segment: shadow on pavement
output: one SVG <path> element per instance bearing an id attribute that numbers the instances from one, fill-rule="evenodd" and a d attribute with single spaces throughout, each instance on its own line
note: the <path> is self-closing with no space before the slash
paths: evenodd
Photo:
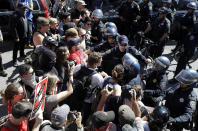
<path id="1" fill-rule="evenodd" d="M 6 83 L 12 82 L 11 83 L 15 81 L 19 78 L 19 76 L 15 77 L 16 75 L 18 75 L 18 69 L 16 67 L 15 69 L 12 73 L 8 78 L 6 82 Z M 15 78 L 14 77 L 15 77 Z"/>

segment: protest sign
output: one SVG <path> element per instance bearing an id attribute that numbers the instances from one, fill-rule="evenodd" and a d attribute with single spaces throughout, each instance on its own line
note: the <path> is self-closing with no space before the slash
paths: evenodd
<path id="1" fill-rule="evenodd" d="M 31 120 L 37 117 L 39 114 L 40 113 L 44 111 L 45 101 L 46 93 L 47 85 L 48 77 L 47 77 L 43 79 L 37 84 L 36 85 L 35 92 L 34 101 L 33 108 L 30 119 Z"/>

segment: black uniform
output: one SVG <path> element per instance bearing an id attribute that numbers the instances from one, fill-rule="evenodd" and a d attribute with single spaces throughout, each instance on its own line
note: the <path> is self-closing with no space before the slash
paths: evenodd
<path id="1" fill-rule="evenodd" d="M 166 33 L 168 33 L 169 35 L 170 31 L 170 22 L 166 17 L 163 19 L 159 19 L 159 17 L 157 17 L 151 24 L 152 29 L 150 33 L 151 37 L 150 35 L 151 40 L 153 40 L 156 44 L 157 45 L 153 47 L 150 51 L 151 56 L 155 58 L 162 55 L 165 44 L 165 41 L 160 42 L 160 38 Z"/>
<path id="2" fill-rule="evenodd" d="M 13 52 L 13 62 L 16 62 L 17 57 L 17 53 L 19 49 L 20 51 L 20 56 L 23 57 L 24 55 L 24 51 L 25 43 L 27 38 L 28 30 L 27 19 L 25 14 L 26 13 L 22 14 L 18 11 L 15 11 L 13 15 L 11 19 L 12 19 L 11 22 L 11 29 L 13 29 L 12 36 L 14 40 L 19 39 L 19 42 L 15 42 Z"/>
<path id="3" fill-rule="evenodd" d="M 183 129 L 183 128 L 188 126 L 189 122 L 193 121 L 192 120 L 192 117 L 196 109 L 196 105 L 197 97 L 195 92 L 192 87 L 194 86 L 192 86 L 185 90 L 182 90 L 181 87 L 180 87 L 173 92 L 169 92 L 166 96 L 165 98 L 166 102 L 165 106 L 169 109 L 170 113 L 170 116 L 174 118 L 176 121 L 176 123 L 174 124 L 172 129 L 179 131 Z M 180 86 L 179 84 L 178 86 Z"/>
<path id="4" fill-rule="evenodd" d="M 119 16 L 122 16 L 128 21 L 136 20 L 136 18 L 139 14 L 140 16 L 140 10 L 139 5 L 134 1 L 130 2 L 126 1 L 128 2 L 123 3 L 119 10 Z"/>
<path id="5" fill-rule="evenodd" d="M 152 106 L 152 107 L 156 106 L 157 102 L 158 102 L 156 98 L 157 96 L 158 98 L 165 89 L 166 91 L 167 82 L 168 84 L 168 78 L 165 72 L 162 73 L 154 71 L 153 72 L 147 75 L 145 81 L 146 79 L 146 87 L 144 91 L 144 96 L 143 103 L 148 106 Z"/>
<path id="6" fill-rule="evenodd" d="M 152 10 L 153 6 L 152 2 L 149 1 L 147 2 L 142 1 L 144 2 L 140 3 L 139 7 L 140 5 L 140 14 L 141 18 L 139 22 L 139 23 L 141 27 L 140 31 L 141 30 L 145 30 L 146 26 L 147 26 L 146 22 L 150 20 L 150 15 L 152 14 Z"/>
<path id="7" fill-rule="evenodd" d="M 105 42 L 95 46 L 90 49 L 93 51 L 100 52 L 104 52 L 114 47 L 115 47 L 116 43 L 115 43 L 111 45 L 106 41 Z"/>
<path id="8" fill-rule="evenodd" d="M 177 37 L 178 41 L 177 44 L 174 50 L 176 50 L 180 45 L 181 47 L 183 43 L 184 45 L 184 39 L 186 36 L 188 32 L 187 29 L 189 28 L 193 28 L 195 24 L 196 20 L 196 17 L 194 13 L 188 13 L 188 12 L 185 14 L 180 18 L 178 20 L 180 24 L 180 28 L 179 28 L 178 32 L 175 33 L 178 33 L 178 39 Z"/>
<path id="9" fill-rule="evenodd" d="M 91 38 L 91 42 L 95 43 L 93 44 L 98 44 L 102 42 L 103 30 L 104 25 L 102 21 L 98 21 L 100 22 L 93 22 L 91 32 L 92 37 L 96 37 L 99 39 L 97 40 L 93 40 L 95 39 Z"/>
<path id="10" fill-rule="evenodd" d="M 133 20 L 136 20 L 136 18 L 139 14 L 140 17 L 140 8 L 138 4 L 134 1 L 130 2 L 126 1 L 128 2 L 123 3 L 121 7 L 119 8 L 118 13 L 119 11 L 119 16 L 122 16 L 124 19 L 124 21 L 120 21 L 118 25 L 118 32 L 121 34 L 123 34 L 129 37 L 129 35 L 131 31 L 131 29 L 135 30 L 135 27 L 137 23 L 133 23 Z M 132 26 L 133 28 L 130 27 Z"/>
<path id="11" fill-rule="evenodd" d="M 196 37 L 194 33 L 193 32 L 189 32 L 185 38 L 184 38 L 182 43 L 184 44 L 184 51 L 181 55 L 177 64 L 176 70 L 175 72 L 175 76 L 183 69 L 185 69 L 187 64 L 188 64 L 188 62 L 193 55 L 195 50 L 196 44 Z"/>
<path id="12" fill-rule="evenodd" d="M 125 52 L 121 52 L 118 46 L 117 46 L 113 48 L 112 49 L 105 52 L 103 56 L 103 60 L 102 65 L 104 71 L 110 75 L 111 75 L 111 72 L 114 67 L 118 64 L 122 64 L 122 59 L 123 57 L 127 52 L 131 54 L 139 60 L 145 62 L 146 58 L 135 49 L 134 47 L 130 46 L 126 47 L 126 51 Z"/>
<path id="13" fill-rule="evenodd" d="M 73 9 L 69 12 L 71 12 L 71 17 L 72 21 L 74 19 L 79 19 L 80 17 L 80 11 L 77 10 L 77 9 Z"/>

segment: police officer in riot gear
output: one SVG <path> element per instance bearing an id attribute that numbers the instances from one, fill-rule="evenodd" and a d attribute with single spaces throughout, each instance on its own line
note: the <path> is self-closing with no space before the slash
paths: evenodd
<path id="1" fill-rule="evenodd" d="M 125 69 L 124 77 L 122 85 L 141 85 L 141 81 L 139 73 L 140 73 L 140 65 L 137 59 L 129 53 L 127 53 L 123 56 L 122 61 L 123 65 Z"/>
<path id="2" fill-rule="evenodd" d="M 167 123 L 169 119 L 169 114 L 170 116 L 168 109 L 164 106 L 159 106 L 155 107 L 155 108 L 150 116 L 148 116 L 148 123 L 145 124 L 144 129 L 144 130 L 157 131 L 170 131 L 167 128 Z M 149 125 L 146 125 L 147 124 Z"/>
<path id="3" fill-rule="evenodd" d="M 118 32 L 121 34 L 123 34 L 129 37 L 130 32 L 131 34 L 131 29 L 135 30 L 134 29 L 135 25 L 137 24 L 137 20 L 141 19 L 140 18 L 140 9 L 138 4 L 133 0 L 128 0 L 122 4 L 118 11 L 119 13 L 120 18 L 120 22 L 117 22 L 121 25 L 118 25 Z M 132 26 L 133 28 L 129 27 Z"/>
<path id="4" fill-rule="evenodd" d="M 180 29 L 181 27 L 179 34 L 180 32 L 180 37 L 179 42 L 178 40 L 176 47 L 171 51 L 174 52 L 175 52 L 179 46 L 182 46 L 184 39 L 184 38 L 188 33 L 188 28 L 193 28 L 195 24 L 196 20 L 196 17 L 194 13 L 197 8 L 197 4 L 194 2 L 189 2 L 187 5 L 187 13 L 182 16 L 182 17 L 179 21 L 181 25 L 179 26 L 181 26 Z"/>
<path id="5" fill-rule="evenodd" d="M 197 97 L 195 91 L 192 89 L 195 87 L 195 83 L 196 83 L 198 79 L 198 72 L 192 69 L 184 69 L 186 70 L 182 70 L 175 78 L 179 83 L 174 89 L 174 91 L 172 91 L 166 92 L 166 96 L 165 99 L 166 101 L 165 106 L 169 109 L 170 113 L 169 126 L 170 130 L 178 131 L 182 131 L 183 128 L 189 128 L 189 124 L 192 122 L 192 118 L 196 108 Z"/>
<path id="6" fill-rule="evenodd" d="M 94 45 L 98 44 L 102 42 L 102 36 L 104 24 L 103 23 L 101 20 L 102 17 L 103 19 L 103 13 L 101 9 L 95 9 L 92 13 L 91 18 L 92 16 L 93 21 L 92 25 L 91 34 L 92 34 L 91 41 Z"/>
<path id="7" fill-rule="evenodd" d="M 166 41 L 170 32 L 170 22 L 166 17 L 166 16 L 168 13 L 168 9 L 165 7 L 161 7 L 159 10 L 159 14 L 157 18 L 150 24 L 149 24 L 147 28 L 144 32 L 144 34 L 148 33 L 149 31 L 150 39 L 154 41 L 156 45 L 152 47 L 150 51 L 151 57 L 155 58 L 162 55 Z"/>
<path id="8" fill-rule="evenodd" d="M 128 38 L 124 35 L 120 35 L 118 38 L 118 46 L 115 47 L 110 50 L 107 51 L 103 53 L 103 58 L 102 67 L 103 71 L 104 71 L 110 75 L 112 70 L 115 66 L 115 65 L 120 64 L 122 63 L 122 59 L 125 54 L 128 53 L 132 54 L 134 57 L 141 61 L 145 63 L 149 63 L 151 62 L 150 59 L 147 59 L 141 54 L 133 47 L 132 46 L 128 46 Z M 112 64 L 109 64 L 110 63 Z"/>
<path id="9" fill-rule="evenodd" d="M 106 39 L 107 40 L 102 43 L 91 48 L 91 51 L 102 52 L 104 52 L 116 46 L 116 40 L 117 32 L 117 28 L 113 27 L 108 27 L 108 28 L 104 30 L 104 34 L 106 38 Z"/>
<path id="10" fill-rule="evenodd" d="M 108 28 L 116 28 L 117 31 L 117 27 L 115 23 L 111 22 L 106 22 L 104 25 L 104 30 Z"/>
<path id="11" fill-rule="evenodd" d="M 143 76 L 146 82 L 146 86 L 144 92 L 144 94 L 143 103 L 148 106 L 152 106 L 153 107 L 157 105 L 159 101 L 158 100 L 157 98 L 163 93 L 163 91 L 167 89 L 168 78 L 166 72 L 166 71 L 169 67 L 171 63 L 169 59 L 168 58 L 164 56 L 160 56 L 154 60 L 154 63 L 152 71 L 150 74 L 145 74 L 147 75 Z"/>
<path id="12" fill-rule="evenodd" d="M 196 38 L 196 34 L 193 28 L 189 27 L 188 27 L 187 31 L 187 35 L 182 38 L 183 39 L 181 51 L 182 52 L 179 58 L 176 69 L 174 76 L 175 77 L 181 70 L 186 68 L 186 66 L 188 63 L 188 62 L 194 54 L 197 40 Z M 173 78 L 174 79 L 170 80 L 170 84 L 171 82 L 172 84 L 176 82 L 177 81 Z"/>

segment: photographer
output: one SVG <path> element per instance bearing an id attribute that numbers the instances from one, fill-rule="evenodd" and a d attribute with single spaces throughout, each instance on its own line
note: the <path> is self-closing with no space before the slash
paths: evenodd
<path id="1" fill-rule="evenodd" d="M 102 94 L 103 103 L 102 100 L 101 100 L 98 106 L 98 110 L 100 109 L 104 109 L 106 111 L 112 110 L 114 111 L 116 115 L 115 119 L 115 123 L 118 124 L 118 110 L 120 106 L 124 104 L 129 106 L 134 112 L 136 117 L 141 117 L 141 113 L 144 113 L 145 110 L 142 109 L 145 109 L 141 102 L 140 101 L 142 93 L 142 90 L 140 85 L 132 85 L 134 86 L 129 86 L 123 87 L 121 96 L 113 96 L 109 96 L 111 93 L 108 90 L 107 93 Z M 107 100 L 107 97 L 108 95 L 109 97 Z M 105 97 L 106 99 L 104 99 Z"/>
<path id="2" fill-rule="evenodd" d="M 70 107 L 67 105 L 65 104 L 61 106 L 56 108 L 52 111 L 51 117 L 51 121 L 45 120 L 42 124 L 39 131 L 84 131 L 84 128 L 81 123 L 82 121 L 82 117 L 80 112 L 70 111 Z"/>

